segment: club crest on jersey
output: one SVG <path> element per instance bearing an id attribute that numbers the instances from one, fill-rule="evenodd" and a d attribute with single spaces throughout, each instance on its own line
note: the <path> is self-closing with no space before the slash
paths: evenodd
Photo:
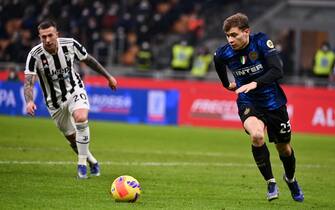
<path id="1" fill-rule="evenodd" d="M 240 59 L 241 64 L 244 65 L 246 63 L 247 57 L 248 56 L 241 56 Z"/>
<path id="2" fill-rule="evenodd" d="M 249 54 L 249 56 L 250 60 L 255 61 L 258 57 L 258 53 L 255 51 L 251 51 Z"/>
<path id="3" fill-rule="evenodd" d="M 67 57 L 69 57 L 70 53 L 69 55 L 69 52 L 64 52 L 64 56 Z"/>
<path id="4" fill-rule="evenodd" d="M 65 58 L 68 63 L 71 59 L 70 58 L 70 57 L 69 53 L 67 52 L 68 53 L 64 53 Z"/>

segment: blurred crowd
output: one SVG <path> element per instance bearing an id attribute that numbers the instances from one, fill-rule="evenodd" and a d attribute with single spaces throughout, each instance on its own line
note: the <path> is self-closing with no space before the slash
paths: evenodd
<path id="1" fill-rule="evenodd" d="M 204 21 L 200 16 L 201 0 L 85 0 L 2 0 L 0 6 L 0 62 L 13 62 L 24 63 L 28 52 L 33 46 L 39 42 L 36 28 L 39 22 L 45 19 L 53 19 L 58 25 L 61 37 L 73 37 L 82 43 L 90 53 L 94 53 L 104 64 L 112 64 L 135 65 L 137 57 L 143 46 L 150 48 L 154 44 L 163 43 L 167 35 L 176 34 L 188 41 L 188 43 L 193 45 L 201 38 L 203 31 Z"/>
<path id="2" fill-rule="evenodd" d="M 55 21 L 62 37 L 73 37 L 85 46 L 88 52 L 94 56 L 104 65 L 108 67 L 117 65 L 134 68 L 139 72 L 164 69 L 171 69 L 177 73 L 186 73 L 197 78 L 203 78 L 213 66 L 211 66 L 213 46 L 206 46 L 206 37 L 215 34 L 224 40 L 222 32 L 214 32 L 217 30 L 221 31 L 221 18 L 216 17 L 222 13 L 223 5 L 229 8 L 228 4 L 245 5 L 250 6 L 247 1 L 219 0 L 80 0 L 0 0 L 0 62 L 7 62 L 19 64 L 24 64 L 28 53 L 39 41 L 37 26 L 42 20 L 51 19 Z M 311 76 L 322 77 L 330 77 L 331 82 L 335 80 L 334 64 L 335 56 L 328 42 L 328 47 L 316 48 L 314 61 L 309 70 Z M 276 46 L 279 51 L 284 62 L 285 75 L 293 75 L 294 55 L 294 33 L 285 33 L 277 38 Z M 319 70 L 324 67 L 315 67 L 323 64 L 327 70 Z M 327 48 L 327 53 L 322 53 L 321 48 Z"/>

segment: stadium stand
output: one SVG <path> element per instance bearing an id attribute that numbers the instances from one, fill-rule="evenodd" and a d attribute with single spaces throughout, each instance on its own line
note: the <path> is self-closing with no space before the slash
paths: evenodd
<path id="1" fill-rule="evenodd" d="M 174 44 L 186 39 L 196 48 L 207 47 L 211 53 L 221 43 L 225 43 L 225 38 L 221 29 L 223 19 L 238 11 L 246 13 L 250 18 L 252 26 L 258 31 L 264 31 L 272 37 L 280 49 L 285 65 L 286 75 L 284 83 L 307 85 L 327 85 L 328 79 L 312 78 L 312 62 L 315 51 L 324 40 L 335 45 L 335 30 L 328 25 L 334 25 L 331 17 L 335 8 L 334 2 L 327 0 L 320 1 L 308 0 L 223 0 L 129 0 L 125 1 L 117 0 L 95 0 L 91 1 L 77 0 L 61 0 L 57 1 L 49 0 L 44 1 L 4 0 L 0 4 L 0 69 L 7 69 L 7 63 L 14 63 L 22 68 L 29 50 L 38 42 L 36 27 L 40 21 L 47 18 L 54 19 L 59 25 L 61 36 L 69 36 L 75 38 L 86 46 L 87 50 L 95 56 L 106 66 L 116 71 L 116 75 L 139 76 L 149 76 L 157 78 L 178 78 L 170 68 L 171 58 L 171 49 Z M 151 71 L 137 71 L 137 58 L 143 42 L 149 42 L 153 58 Z M 209 80 L 218 80 L 217 75 L 210 69 L 205 78 Z M 187 72 L 179 78 L 193 79 L 191 72 Z"/>

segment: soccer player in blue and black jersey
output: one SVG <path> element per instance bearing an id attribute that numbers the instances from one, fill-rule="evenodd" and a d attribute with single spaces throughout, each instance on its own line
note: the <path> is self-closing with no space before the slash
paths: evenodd
<path id="1" fill-rule="evenodd" d="M 262 175 L 267 182 L 267 199 L 270 201 L 278 198 L 279 192 L 272 171 L 269 151 L 265 142 L 265 128 L 267 131 L 269 141 L 274 143 L 284 167 L 285 172 L 283 177 L 289 188 L 293 199 L 300 202 L 304 201 L 304 195 L 294 175 L 296 163 L 294 152 L 290 144 L 291 136 L 291 128 L 286 106 L 287 100 L 285 94 L 277 82 L 283 75 L 282 63 L 272 42 L 265 33 L 250 34 L 250 30 L 247 16 L 241 13 L 238 13 L 229 17 L 224 21 L 223 27 L 228 43 L 215 51 L 214 60 L 216 70 L 222 83 L 225 88 L 238 94 L 237 103 L 239 115 L 245 130 L 250 135 L 252 146 L 252 153 L 256 163 Z M 233 74 L 235 81 L 230 83 L 227 74 L 227 68 Z"/>

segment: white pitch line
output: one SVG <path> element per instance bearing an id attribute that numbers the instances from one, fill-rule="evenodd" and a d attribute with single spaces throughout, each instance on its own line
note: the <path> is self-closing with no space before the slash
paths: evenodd
<path id="1" fill-rule="evenodd" d="M 111 152 L 115 153 L 115 152 L 119 153 L 136 154 L 143 154 L 164 155 L 176 155 L 195 156 L 218 157 L 239 157 L 239 154 L 234 153 L 214 152 L 199 152 L 179 151 L 165 151 L 157 150 L 139 151 L 120 149 L 116 150 L 110 149 L 98 149 L 93 151 L 104 152 Z M 55 147 L 9 147 L 0 146 L 0 149 L 8 150 L 27 151 L 71 151 L 67 148 Z"/>
<path id="2" fill-rule="evenodd" d="M 144 166 L 165 167 L 188 166 L 194 166 L 205 167 L 209 166 L 218 167 L 256 167 L 255 164 L 230 163 L 224 163 L 196 162 L 120 162 L 108 161 L 104 161 L 102 162 L 98 162 L 102 165 L 110 165 L 133 166 Z M 76 162 L 68 161 L 29 161 L 7 160 L 0 160 L 0 165 L 72 165 L 76 164 Z M 331 168 L 331 167 L 327 165 L 309 164 L 299 164 L 298 167 L 301 168 Z M 272 165 L 276 166 L 280 166 L 277 164 L 272 164 Z"/>

